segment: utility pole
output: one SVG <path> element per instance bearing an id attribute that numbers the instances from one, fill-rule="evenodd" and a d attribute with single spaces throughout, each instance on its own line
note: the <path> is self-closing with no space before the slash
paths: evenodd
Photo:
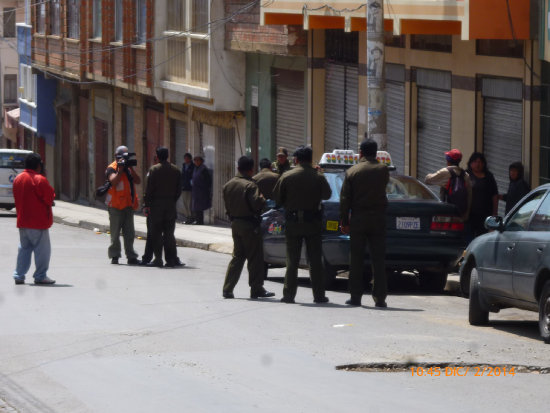
<path id="1" fill-rule="evenodd" d="M 367 0 L 367 9 L 366 13 L 367 21 L 367 51 L 366 55 L 367 69 L 367 84 L 368 90 L 367 115 L 367 136 L 377 142 L 380 150 L 387 150 L 386 121 L 385 74 L 384 20 L 383 0 Z"/>

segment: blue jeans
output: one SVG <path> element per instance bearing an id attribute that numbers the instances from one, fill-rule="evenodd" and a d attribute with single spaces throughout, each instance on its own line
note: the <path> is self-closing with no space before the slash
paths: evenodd
<path id="1" fill-rule="evenodd" d="M 18 250 L 16 268 L 13 276 L 15 280 L 25 280 L 25 276 L 29 269 L 31 264 L 31 256 L 34 251 L 35 266 L 36 268 L 33 276 L 36 282 L 44 279 L 47 275 L 51 253 L 51 247 L 48 229 L 41 230 L 39 229 L 19 228 L 20 244 Z"/>

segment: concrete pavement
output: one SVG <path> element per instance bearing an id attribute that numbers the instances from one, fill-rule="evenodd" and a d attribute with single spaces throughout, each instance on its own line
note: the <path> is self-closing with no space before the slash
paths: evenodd
<path id="1" fill-rule="evenodd" d="M 207 225 L 186 225 L 178 223 L 176 225 L 175 235 L 178 246 L 195 248 L 222 253 L 231 254 L 233 247 L 231 231 L 230 227 Z M 80 204 L 56 200 L 53 208 L 54 218 L 54 222 L 83 228 L 92 230 L 97 228 L 102 232 L 109 232 L 109 219 L 107 210 L 95 207 L 82 205 Z M 136 214 L 134 220 L 136 235 L 138 237 L 146 238 L 147 232 L 145 216 Z"/>

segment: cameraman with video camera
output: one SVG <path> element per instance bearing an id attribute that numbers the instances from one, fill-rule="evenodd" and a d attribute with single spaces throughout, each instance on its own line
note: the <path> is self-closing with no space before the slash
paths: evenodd
<path id="1" fill-rule="evenodd" d="M 111 243 L 108 249 L 108 256 L 111 260 L 111 264 L 118 264 L 121 253 L 120 235 L 121 229 L 123 234 L 125 254 L 129 265 L 137 265 L 141 262 L 137 259 L 138 255 L 133 247 L 135 235 L 134 222 L 134 212 L 138 207 L 138 196 L 134 186 L 141 183 L 141 179 L 133 169 L 137 164 L 136 159 L 130 159 L 136 155 L 133 153 L 129 153 L 127 146 L 119 146 L 115 152 L 115 160 L 107 167 L 106 174 L 111 186 L 107 193 L 106 202 L 109 214 Z"/>

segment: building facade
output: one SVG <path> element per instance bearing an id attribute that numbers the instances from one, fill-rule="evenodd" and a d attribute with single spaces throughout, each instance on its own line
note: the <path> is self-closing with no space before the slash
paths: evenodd
<path id="1" fill-rule="evenodd" d="M 443 152 L 453 147 L 463 150 L 465 162 L 473 151 L 485 152 L 490 170 L 495 174 L 501 194 L 507 190 L 508 163 L 523 161 L 532 186 L 542 183 L 549 172 L 541 157 L 541 63 L 538 40 L 539 15 L 538 2 L 528 0 L 505 3 L 489 0 L 432 1 L 428 2 L 411 0 L 395 4 L 385 3 L 384 9 L 386 84 L 387 146 L 399 171 L 423 179 L 426 174 L 445 165 Z M 316 157 L 335 148 L 355 149 L 367 130 L 367 98 L 366 17 L 365 4 L 346 1 L 330 1 L 313 7 L 298 1 L 261 3 L 255 10 L 228 25 L 227 47 L 247 52 L 247 146 L 253 151 L 256 140 L 261 153 L 273 157 L 277 144 L 312 144 Z M 238 0 L 228 0 L 228 6 L 235 8 L 243 3 Z M 285 91 L 293 92 L 293 99 Z"/>

